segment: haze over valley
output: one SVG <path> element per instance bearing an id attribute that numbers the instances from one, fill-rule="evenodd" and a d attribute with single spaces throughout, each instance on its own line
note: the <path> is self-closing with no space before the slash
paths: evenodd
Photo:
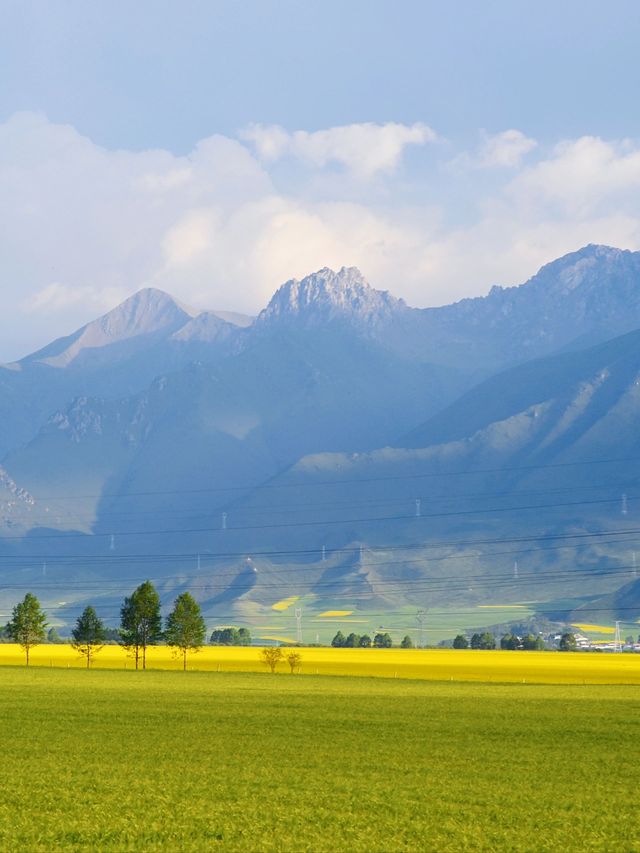
<path id="1" fill-rule="evenodd" d="M 547 264 L 526 283 L 438 308 L 417 309 L 369 284 L 357 268 L 325 269 L 285 282 L 256 317 L 213 310 L 195 311 L 161 290 L 145 288 L 93 322 L 0 370 L 1 435 L 0 516 L 5 610 L 22 590 L 36 589 L 61 626 L 87 601 L 98 601 L 115 623 L 119 601 L 133 579 L 151 577 L 167 601 L 184 589 L 198 596 L 209 625 L 234 623 L 273 633 L 291 631 L 292 612 L 278 601 L 296 601 L 309 616 L 308 639 L 336 628 L 318 615 L 335 610 L 349 614 L 342 620 L 414 630 L 417 611 L 432 611 L 434 641 L 475 625 L 490 625 L 493 606 L 502 618 L 596 622 L 604 618 L 632 622 L 640 608 L 640 586 L 635 570 L 640 379 L 640 253 L 590 245 Z"/>

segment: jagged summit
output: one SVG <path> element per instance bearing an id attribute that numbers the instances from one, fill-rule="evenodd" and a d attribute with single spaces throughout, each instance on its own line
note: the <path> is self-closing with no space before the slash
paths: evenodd
<path id="1" fill-rule="evenodd" d="M 288 320 L 325 321 L 329 319 L 357 320 L 374 323 L 406 308 L 404 301 L 394 297 L 388 291 L 378 291 L 371 287 L 357 267 L 342 267 L 337 273 L 327 266 L 301 279 L 290 279 L 278 289 L 267 306 L 258 317 L 258 324 L 263 325 Z"/>
<path id="2" fill-rule="evenodd" d="M 599 244 L 589 244 L 576 251 L 571 252 L 542 266 L 538 272 L 523 284 L 508 287 L 494 286 L 489 294 L 494 296 L 505 291 L 541 289 L 555 292 L 560 295 L 565 295 L 581 286 L 602 283 L 611 275 L 640 271 L 640 253 Z"/>

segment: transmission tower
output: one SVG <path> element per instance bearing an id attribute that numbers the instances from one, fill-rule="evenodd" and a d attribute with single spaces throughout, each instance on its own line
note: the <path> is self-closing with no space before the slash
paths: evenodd
<path id="1" fill-rule="evenodd" d="M 113 534 L 111 534 L 110 539 L 110 550 L 113 551 L 115 550 L 115 535 Z"/>
<path id="2" fill-rule="evenodd" d="M 227 512 L 223 512 L 222 515 L 222 521 L 221 528 L 224 530 L 228 529 L 227 528 Z"/>
<path id="3" fill-rule="evenodd" d="M 424 624 L 426 619 L 427 611 L 423 609 L 417 611 L 416 617 L 416 621 L 418 629 L 417 648 L 424 648 Z"/>
<path id="4" fill-rule="evenodd" d="M 422 499 L 418 498 L 415 501 L 415 516 L 417 517 L 421 517 L 421 500 Z"/>
<path id="5" fill-rule="evenodd" d="M 326 561 L 326 547 L 324 544 L 322 547 L 322 560 L 323 562 Z"/>
<path id="6" fill-rule="evenodd" d="M 296 641 L 298 644 L 302 644 L 302 608 L 295 608 L 296 628 Z"/>
<path id="7" fill-rule="evenodd" d="M 620 652 L 622 647 L 620 627 L 620 621 L 616 621 L 615 624 L 614 652 Z"/>
<path id="8" fill-rule="evenodd" d="M 624 492 L 621 497 L 621 514 L 625 517 L 628 513 L 628 505 L 627 496 Z"/>
<path id="9" fill-rule="evenodd" d="M 633 578 L 637 577 L 636 553 L 637 552 L 634 552 L 636 551 L 632 552 L 632 566 Z"/>
<path id="10" fill-rule="evenodd" d="M 516 580 L 520 579 L 519 578 L 518 560 L 514 561 L 513 576 L 515 580 Z"/>

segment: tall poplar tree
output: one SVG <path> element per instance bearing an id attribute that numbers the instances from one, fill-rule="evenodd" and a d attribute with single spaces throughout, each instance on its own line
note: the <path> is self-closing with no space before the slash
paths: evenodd
<path id="1" fill-rule="evenodd" d="M 165 636 L 167 644 L 172 646 L 182 654 L 183 660 L 183 670 L 187 669 L 187 652 L 196 651 L 204 644 L 206 635 L 206 628 L 200 607 L 190 593 L 186 592 L 178 596 L 174 603 L 174 608 L 167 618 Z"/>
<path id="2" fill-rule="evenodd" d="M 46 636 L 45 630 L 47 625 L 45 614 L 42 610 L 38 600 L 32 593 L 27 593 L 24 599 L 13 608 L 12 617 L 6 627 L 8 636 L 15 642 L 21 645 L 26 654 L 26 665 L 29 666 L 31 648 L 43 642 Z"/>
<path id="3" fill-rule="evenodd" d="M 150 581 L 145 581 L 134 591 L 130 597 L 125 598 L 121 610 L 121 622 L 120 631 L 121 643 L 134 657 L 137 670 L 142 659 L 142 668 L 146 670 L 146 652 L 147 646 L 157 644 L 162 638 L 162 622 L 160 612 L 160 601 L 158 593 Z"/>
<path id="4" fill-rule="evenodd" d="M 93 658 L 103 647 L 106 634 L 104 625 L 97 615 L 93 607 L 87 606 L 81 615 L 77 620 L 76 625 L 72 631 L 72 647 L 77 650 L 80 654 L 86 657 L 87 668 L 89 668 Z"/>

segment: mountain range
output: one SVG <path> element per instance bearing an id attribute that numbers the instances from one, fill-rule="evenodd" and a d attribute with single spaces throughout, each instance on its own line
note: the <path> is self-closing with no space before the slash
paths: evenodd
<path id="1" fill-rule="evenodd" d="M 529 282 L 439 308 L 416 309 L 388 293 L 372 288 L 356 268 L 325 269 L 282 285 L 258 317 L 191 309 L 159 290 L 143 289 L 109 313 L 19 361 L 0 367 L 0 557 L 17 589 L 37 584 L 50 591 L 62 623 L 102 583 L 105 606 L 110 608 L 130 578 L 154 575 L 166 596 L 191 587 L 204 602 L 209 621 L 264 621 L 277 597 L 383 614 L 427 607 L 490 608 L 496 600 L 568 617 L 598 600 L 604 613 L 632 615 L 637 602 L 633 529 L 640 459 L 636 426 L 640 400 L 640 253 L 591 245 L 544 266 Z"/>

